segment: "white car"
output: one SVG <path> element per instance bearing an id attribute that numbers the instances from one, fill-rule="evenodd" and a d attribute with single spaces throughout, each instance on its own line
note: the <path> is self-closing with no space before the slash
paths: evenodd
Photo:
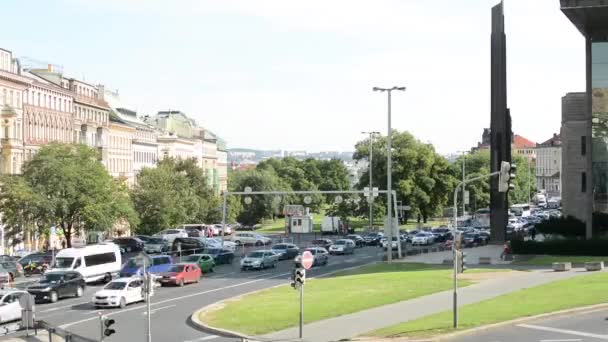
<path id="1" fill-rule="evenodd" d="M 215 224 L 213 227 L 214 231 L 214 235 L 222 235 L 223 227 L 223 225 L 221 224 Z M 226 223 L 224 235 L 228 235 L 232 234 L 233 230 L 231 226 L 227 224 Z"/>
<path id="2" fill-rule="evenodd" d="M 267 245 L 273 241 L 269 238 L 261 235 L 257 233 L 251 232 L 236 232 L 231 238 L 233 242 L 234 242 L 238 245 L 244 244 L 245 245 L 254 245 L 258 246 Z"/>
<path id="3" fill-rule="evenodd" d="M 172 244 L 175 239 L 179 237 L 182 238 L 188 237 L 188 235 L 185 229 L 168 229 L 159 232 L 151 236 L 155 237 L 159 237 L 165 240 L 170 244 Z"/>
<path id="4" fill-rule="evenodd" d="M 415 235 L 412 239 L 412 244 L 415 245 L 426 245 L 430 244 L 434 242 L 434 238 L 433 234 L 424 232 L 419 232 L 419 233 Z"/>
<path id="5" fill-rule="evenodd" d="M 27 294 L 27 292 L 22 290 L 10 289 L 6 289 L 4 290 L 0 290 L 0 323 L 3 323 L 21 319 L 22 315 L 22 308 L 20 302 L 20 297 Z"/>
<path id="6" fill-rule="evenodd" d="M 204 241 L 207 243 L 211 246 L 215 248 L 221 248 L 222 246 L 222 238 L 208 238 Z M 224 240 L 223 243 L 223 248 L 231 251 L 234 252 L 236 248 L 237 244 L 234 242 L 228 240 Z"/>
<path id="7" fill-rule="evenodd" d="M 95 293 L 94 297 L 92 299 L 93 305 L 96 307 L 117 307 L 124 308 L 127 304 L 144 301 L 145 300 L 142 279 L 137 277 L 132 277 L 128 278 L 119 278 L 110 282 L 101 290 Z"/>

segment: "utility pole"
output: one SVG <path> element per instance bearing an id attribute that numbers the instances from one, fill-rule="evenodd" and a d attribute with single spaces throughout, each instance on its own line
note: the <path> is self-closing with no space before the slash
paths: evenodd
<path id="1" fill-rule="evenodd" d="M 464 217 L 466 212 L 465 209 L 465 177 L 466 179 L 465 174 L 466 152 L 463 151 L 462 170 L 462 180 L 463 184 L 462 189 L 462 211 Z"/>
<path id="2" fill-rule="evenodd" d="M 388 226 L 387 233 L 387 247 L 387 262 L 392 263 L 392 241 L 394 226 L 392 216 L 392 202 L 391 204 L 392 196 L 392 137 L 391 114 L 391 94 L 393 90 L 405 91 L 407 87 L 400 87 L 394 86 L 391 88 L 384 88 L 374 87 L 373 91 L 388 92 L 388 111 L 387 144 L 387 222 Z"/>
<path id="3" fill-rule="evenodd" d="M 369 134 L 369 182 L 370 196 L 368 197 L 369 213 L 369 230 L 372 231 L 373 221 L 373 196 L 370 194 L 373 190 L 373 180 L 372 176 L 373 164 L 373 137 L 381 133 L 374 131 L 370 131 L 368 132 L 362 132 L 362 134 Z"/>

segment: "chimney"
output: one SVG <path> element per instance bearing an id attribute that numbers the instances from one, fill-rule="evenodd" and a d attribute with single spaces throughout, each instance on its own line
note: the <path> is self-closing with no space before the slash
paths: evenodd
<path id="1" fill-rule="evenodd" d="M 53 72 L 53 65 L 49 63 L 47 67 L 47 69 L 49 72 Z"/>
<path id="2" fill-rule="evenodd" d="M 103 101 L 104 100 L 105 86 L 100 84 L 100 85 L 97 86 L 98 93 L 97 94 L 98 99 Z"/>

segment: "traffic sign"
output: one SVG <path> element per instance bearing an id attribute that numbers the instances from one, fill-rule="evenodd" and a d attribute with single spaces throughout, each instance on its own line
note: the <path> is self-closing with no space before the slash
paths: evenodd
<path id="1" fill-rule="evenodd" d="M 301 263 L 302 267 L 306 269 L 310 269 L 312 266 L 314 261 L 314 257 L 311 252 L 307 251 L 304 251 L 302 254 Z"/>
<path id="2" fill-rule="evenodd" d="M 373 197 L 378 197 L 379 195 L 379 188 L 377 187 L 373 187 L 372 192 Z"/>
<path id="3" fill-rule="evenodd" d="M 465 191 L 464 198 L 464 203 L 468 205 L 470 202 L 470 196 L 469 191 Z"/>

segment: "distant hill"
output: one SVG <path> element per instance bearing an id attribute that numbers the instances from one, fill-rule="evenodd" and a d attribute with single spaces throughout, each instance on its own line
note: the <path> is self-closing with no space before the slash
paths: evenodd
<path id="1" fill-rule="evenodd" d="M 236 163 L 247 160 L 248 161 L 258 162 L 270 158 L 274 158 L 293 157 L 299 159 L 306 159 L 310 158 L 317 159 L 339 159 L 344 161 L 348 161 L 352 160 L 353 152 L 328 151 L 314 152 L 309 152 L 301 150 L 297 151 L 275 150 L 261 150 L 246 148 L 230 148 L 228 151 L 228 158 L 230 162 L 236 162 Z"/>

